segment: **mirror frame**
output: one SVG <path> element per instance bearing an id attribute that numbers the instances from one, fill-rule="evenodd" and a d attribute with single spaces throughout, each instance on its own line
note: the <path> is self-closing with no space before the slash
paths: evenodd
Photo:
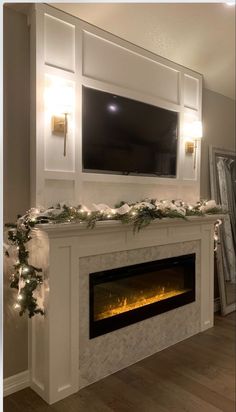
<path id="1" fill-rule="evenodd" d="M 223 269 L 222 250 L 221 246 L 220 233 L 219 234 L 219 239 L 217 243 L 216 259 L 217 267 L 217 272 L 219 288 L 221 307 L 221 314 L 226 315 L 236 310 L 236 295 L 235 298 L 235 302 L 227 303 L 225 283 Z M 219 204 L 219 198 L 217 188 L 217 177 L 216 158 L 219 156 L 231 158 L 236 156 L 234 150 L 226 150 L 219 148 L 214 147 L 209 145 L 210 176 L 211 199 L 212 198 Z M 224 217 L 221 217 L 222 223 L 224 225 Z"/>

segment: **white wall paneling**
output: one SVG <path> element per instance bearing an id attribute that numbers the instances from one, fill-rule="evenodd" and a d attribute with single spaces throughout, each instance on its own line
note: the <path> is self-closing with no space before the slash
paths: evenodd
<path id="1" fill-rule="evenodd" d="M 75 204 L 76 199 L 75 196 L 75 180 L 73 177 L 70 181 L 69 177 L 67 180 L 64 175 L 64 179 L 60 179 L 57 177 L 53 179 L 45 179 L 44 199 L 44 203 L 46 207 L 50 207 L 52 203 L 54 204 L 60 202 L 64 202 L 66 198 L 68 203 L 73 204 Z"/>
<path id="2" fill-rule="evenodd" d="M 44 46 L 45 60 L 45 64 L 46 64 L 74 72 L 75 68 L 75 26 L 68 23 L 64 20 L 60 20 L 51 15 L 44 14 L 44 31 L 45 39 Z"/>
<path id="3" fill-rule="evenodd" d="M 35 70 L 32 64 L 32 123 L 31 128 L 32 150 L 31 154 L 32 182 L 32 204 L 48 205 L 59 200 L 90 204 L 96 201 L 110 203 L 115 199 L 137 200 L 143 197 L 174 198 L 183 198 L 188 201 L 193 201 L 199 198 L 200 143 L 197 154 L 197 168 L 193 168 L 193 155 L 186 155 L 183 134 L 183 122 L 190 112 L 194 119 L 201 120 L 201 97 L 202 79 L 201 75 L 167 60 L 119 38 L 44 4 L 35 4 L 31 19 L 31 55 L 35 57 Z M 177 177 L 173 179 L 132 176 L 108 175 L 82 172 L 82 149 L 81 145 L 82 125 L 82 89 L 83 85 L 134 99 L 179 112 L 179 131 Z M 63 137 L 53 134 L 51 130 L 51 117 L 53 109 L 48 107 L 48 102 L 44 95 L 53 83 L 72 89 L 71 113 L 68 117 L 69 123 L 67 150 L 67 156 L 63 157 Z M 95 195 L 100 192 L 100 199 Z"/>
<path id="4" fill-rule="evenodd" d="M 179 103 L 179 71 L 171 68 L 146 57 L 136 53 L 129 49 L 122 47 L 113 41 L 109 41 L 85 31 L 83 33 L 83 75 L 98 80 L 111 84 L 137 91 L 145 94 L 152 95 L 177 104 Z"/>

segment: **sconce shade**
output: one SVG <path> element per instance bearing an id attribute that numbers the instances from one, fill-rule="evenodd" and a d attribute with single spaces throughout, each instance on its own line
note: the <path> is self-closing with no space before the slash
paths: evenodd
<path id="1" fill-rule="evenodd" d="M 184 137 L 187 139 L 193 140 L 202 138 L 202 122 L 200 121 L 193 121 L 191 122 L 185 122 L 184 125 L 183 134 L 184 132 Z"/>
<path id="2" fill-rule="evenodd" d="M 57 84 L 55 83 L 46 89 L 45 94 L 45 101 L 47 108 L 48 111 L 55 115 L 58 115 L 66 113 L 68 114 L 72 112 L 73 103 L 74 99 L 74 93 L 73 88 L 62 84 Z"/>
<path id="3" fill-rule="evenodd" d="M 203 133 L 202 130 L 202 122 L 200 121 L 194 121 L 192 124 L 192 138 L 194 139 L 198 139 L 202 138 Z"/>

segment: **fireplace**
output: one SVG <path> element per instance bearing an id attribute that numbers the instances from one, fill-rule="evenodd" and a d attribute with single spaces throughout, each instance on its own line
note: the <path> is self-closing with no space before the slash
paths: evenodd
<path id="1" fill-rule="evenodd" d="M 90 339 L 129 325 L 190 303 L 195 300 L 195 253 L 186 255 L 118 268 L 118 269 L 107 270 L 94 273 L 90 273 L 89 280 L 90 314 Z"/>

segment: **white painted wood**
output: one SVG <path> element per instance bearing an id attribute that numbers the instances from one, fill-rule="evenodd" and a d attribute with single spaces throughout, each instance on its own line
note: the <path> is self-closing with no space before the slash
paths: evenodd
<path id="1" fill-rule="evenodd" d="M 188 75 L 184 75 L 184 83 L 185 81 L 184 90 L 184 106 L 188 108 L 198 110 L 199 106 L 199 79 L 197 79 L 193 77 Z"/>
<path id="2" fill-rule="evenodd" d="M 29 386 L 30 382 L 29 375 L 29 371 L 27 370 L 22 372 L 4 379 L 3 382 L 3 393 L 4 397 L 12 394 Z"/>
<path id="3" fill-rule="evenodd" d="M 83 36 L 83 75 L 98 80 L 103 81 L 110 84 L 123 87 L 128 87 L 129 89 L 156 96 L 165 100 L 178 104 L 179 102 L 179 72 L 171 68 L 166 65 L 160 64 L 144 57 L 140 54 L 137 54 L 128 49 L 90 33 L 84 31 Z"/>
<path id="4" fill-rule="evenodd" d="M 56 200 L 57 192 L 64 192 L 64 181 L 71 180 L 72 175 L 65 172 L 74 173 L 73 195 L 69 194 L 68 200 L 73 199 L 77 203 L 82 202 L 89 203 L 93 193 L 101 193 L 105 202 L 110 203 L 119 196 L 118 200 L 125 199 L 130 192 L 129 200 L 134 200 L 144 196 L 155 196 L 161 198 L 180 198 L 193 201 L 199 199 L 200 173 L 200 144 L 197 153 L 197 168 L 193 170 L 193 158 L 185 155 L 185 142 L 182 135 L 185 112 L 192 111 L 196 119 L 201 120 L 201 98 L 202 80 L 201 75 L 167 60 L 60 11 L 45 4 L 35 4 L 31 19 L 31 78 L 32 101 L 31 130 L 31 173 L 32 177 L 31 192 L 32 204 L 51 205 Z M 82 128 L 82 85 L 89 86 L 179 112 L 179 130 L 177 178 L 170 182 L 169 179 L 136 177 L 110 175 L 86 174 L 82 173 L 82 148 L 81 144 Z M 49 77 L 56 77 L 66 84 L 72 84 L 75 92 L 72 114 L 69 119 L 68 154 L 65 159 L 62 155 L 63 137 L 52 135 L 50 121 L 51 116 L 45 106 L 45 80 Z M 55 184 L 55 190 L 47 191 L 47 173 L 52 173 Z M 186 189 L 185 181 L 189 181 L 193 184 Z M 165 188 L 169 184 L 169 197 Z M 63 199 L 67 201 L 67 191 Z"/>
<path id="5" fill-rule="evenodd" d="M 48 282 L 45 292 L 45 299 L 46 317 L 34 317 L 30 333 L 30 351 L 31 387 L 44 399 L 51 404 L 79 390 L 79 316 L 83 316 L 83 313 L 79 313 L 79 259 L 86 256 L 94 256 L 123 251 L 129 251 L 157 246 L 179 244 L 185 242 L 200 241 L 200 277 L 201 289 L 200 300 L 201 310 L 199 314 L 200 331 L 213 326 L 214 301 L 213 296 L 213 224 L 220 216 L 216 216 L 190 217 L 187 221 L 178 219 L 167 219 L 157 220 L 138 233 L 133 234 L 132 225 L 123 226 L 119 221 L 99 222 L 93 230 L 88 230 L 85 224 L 70 224 L 44 225 L 34 232 L 33 246 L 38 252 L 38 257 L 42 262 L 37 261 L 37 265 L 44 268 Z"/>
<path id="6" fill-rule="evenodd" d="M 202 226 L 201 257 L 201 315 L 201 330 L 203 331 L 213 326 L 214 320 L 214 226 L 209 224 Z"/>
<path id="7" fill-rule="evenodd" d="M 68 23 L 64 20 L 60 20 L 56 18 L 52 15 L 45 14 L 44 20 L 45 24 L 45 63 L 52 66 L 71 71 L 73 72 L 75 68 L 75 26 Z"/>
<path id="8" fill-rule="evenodd" d="M 49 207 L 53 204 L 60 202 L 65 202 L 75 204 L 76 199 L 75 196 L 75 184 L 74 180 L 70 179 L 66 179 L 66 175 L 63 180 L 59 178 L 53 179 L 46 179 L 45 181 L 44 196 L 44 206 Z"/>

